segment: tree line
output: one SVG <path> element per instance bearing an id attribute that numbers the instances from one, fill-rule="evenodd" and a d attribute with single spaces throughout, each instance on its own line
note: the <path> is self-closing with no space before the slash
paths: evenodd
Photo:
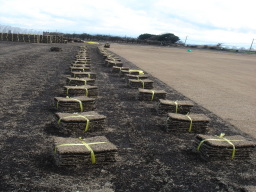
<path id="1" fill-rule="evenodd" d="M 180 40 L 179 37 L 171 33 L 166 33 L 158 35 L 157 35 L 146 33 L 140 35 L 136 38 L 132 37 L 125 37 L 109 35 L 104 35 L 98 34 L 94 35 L 86 33 L 77 34 L 73 33 L 74 34 L 64 33 L 54 33 L 44 32 L 44 34 L 51 35 L 63 35 L 63 37 L 69 41 L 76 41 L 78 42 L 83 40 L 96 41 L 102 41 L 117 42 L 136 43 L 143 43 L 159 45 L 166 45 L 173 44 L 179 42 L 180 44 Z"/>

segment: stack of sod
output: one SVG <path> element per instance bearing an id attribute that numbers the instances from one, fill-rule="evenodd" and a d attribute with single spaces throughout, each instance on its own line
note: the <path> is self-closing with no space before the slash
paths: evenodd
<path id="1" fill-rule="evenodd" d="M 101 131 L 104 129 L 106 116 L 98 114 L 97 112 L 93 111 L 88 111 L 90 112 L 72 113 L 55 113 L 58 120 L 57 123 L 58 123 L 57 127 L 64 132 L 66 132 L 72 135 L 78 135 L 76 136 L 83 134 L 87 132 L 94 132 Z"/>
<path id="2" fill-rule="evenodd" d="M 75 67 L 71 66 L 70 68 L 71 72 L 87 72 L 91 71 L 90 68 L 91 67 Z"/>
<path id="3" fill-rule="evenodd" d="M 133 79 L 129 79 L 128 81 L 128 85 L 132 88 L 138 88 L 149 89 L 153 89 L 153 81 L 148 79 L 141 80 Z"/>
<path id="4" fill-rule="evenodd" d="M 166 98 L 166 94 L 168 94 L 163 90 L 152 90 L 139 88 L 138 90 L 139 92 L 138 99 L 144 101 L 159 101 L 159 99 L 164 99 Z"/>
<path id="5" fill-rule="evenodd" d="M 98 96 L 98 87 L 96 86 L 84 85 L 82 86 L 64 86 L 64 93 L 67 94 L 65 95 L 70 97 L 79 96 L 96 97 Z"/>
<path id="6" fill-rule="evenodd" d="M 73 78 L 74 77 L 83 78 L 87 78 L 96 79 L 96 73 L 90 72 L 71 72 Z"/>
<path id="7" fill-rule="evenodd" d="M 127 83 L 129 79 L 143 80 L 148 78 L 148 75 L 143 74 L 139 75 L 134 75 L 128 74 L 126 75 Z"/>
<path id="8" fill-rule="evenodd" d="M 193 102 L 186 100 L 180 101 L 176 101 L 160 99 L 158 104 L 157 109 L 158 114 L 175 113 L 185 114 L 189 113 L 194 105 L 193 106 Z"/>
<path id="9" fill-rule="evenodd" d="M 72 67 L 91 67 L 91 65 L 89 64 L 71 64 Z"/>
<path id="10" fill-rule="evenodd" d="M 121 72 L 120 76 L 124 76 L 129 74 L 136 75 L 140 75 L 145 73 L 141 70 L 134 70 L 130 69 L 128 70 L 121 70 Z"/>
<path id="11" fill-rule="evenodd" d="M 90 85 L 94 85 L 95 83 L 95 79 L 87 78 L 77 78 L 67 77 L 67 82 L 66 80 L 67 85 L 73 86 Z"/>
<path id="12" fill-rule="evenodd" d="M 191 114 L 187 115 L 174 113 L 168 113 L 167 116 L 166 128 L 167 132 L 179 132 L 183 133 L 187 132 L 204 133 L 205 133 L 208 127 L 208 122 L 209 124 L 210 120 L 206 115 L 202 114 Z"/>
<path id="13" fill-rule="evenodd" d="M 73 64 L 90 64 L 91 62 L 91 60 L 89 59 L 85 59 L 87 60 L 76 60 L 71 63 Z"/>
<path id="14" fill-rule="evenodd" d="M 69 113 L 80 112 L 92 111 L 96 108 L 95 105 L 95 99 L 84 96 L 80 96 L 78 97 L 55 97 L 54 99 L 55 105 L 58 111 L 63 112 Z"/>
<path id="15" fill-rule="evenodd" d="M 97 137 L 84 138 L 86 139 L 78 138 L 69 138 L 57 137 L 53 137 L 53 146 L 54 150 L 53 154 L 55 162 L 57 166 L 85 166 L 100 165 L 112 163 L 116 161 L 117 151 L 117 147 L 109 141 L 106 137 L 102 136 L 95 136 Z"/>
<path id="16" fill-rule="evenodd" d="M 123 65 L 123 63 L 119 61 L 108 61 L 108 62 L 107 66 L 110 67 L 117 66 L 118 67 L 122 67 Z"/>
<path id="17" fill-rule="evenodd" d="M 122 69 L 123 70 L 129 70 L 129 68 L 127 67 L 121 67 L 113 66 L 112 68 L 112 72 L 115 73 L 120 73 Z"/>
<path id="18" fill-rule="evenodd" d="M 219 136 L 213 136 L 198 134 L 195 139 L 194 145 L 195 149 L 199 152 L 200 156 L 205 160 L 209 161 L 210 160 L 249 160 L 254 149 L 256 145 L 255 142 L 247 140 L 245 137 L 239 135 L 229 136 L 224 136 L 226 135 L 222 134 Z"/>

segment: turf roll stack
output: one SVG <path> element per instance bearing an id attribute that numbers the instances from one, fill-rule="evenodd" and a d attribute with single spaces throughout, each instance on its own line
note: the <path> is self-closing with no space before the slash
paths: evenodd
<path id="1" fill-rule="evenodd" d="M 81 112 L 91 111 L 95 110 L 95 99 L 84 96 L 79 96 L 77 97 L 56 97 L 54 98 L 54 102 L 56 107 L 59 112 L 64 112 L 68 113 Z"/>
<path id="2" fill-rule="evenodd" d="M 247 160 L 251 159 L 251 155 L 256 145 L 255 142 L 248 140 L 244 137 L 239 135 L 227 136 L 226 137 L 223 133 L 219 136 L 213 136 L 198 134 L 195 139 L 194 146 L 194 147 L 199 153 L 201 158 L 208 161 L 213 160 Z"/>
<path id="3" fill-rule="evenodd" d="M 193 102 L 187 100 L 177 101 L 168 100 L 160 99 L 158 104 L 157 106 L 157 110 L 158 114 L 176 113 L 185 114 L 189 113 L 193 107 L 194 106 Z"/>
<path id="4" fill-rule="evenodd" d="M 64 86 L 64 93 L 67 94 L 65 95 L 70 97 L 79 96 L 96 97 L 98 96 L 98 87 L 96 86 L 84 85 L 82 86 Z"/>
<path id="5" fill-rule="evenodd" d="M 178 132 L 183 133 L 188 132 L 201 133 L 205 133 L 207 130 L 210 120 L 206 115 L 202 114 L 191 114 L 187 115 L 174 113 L 169 113 L 167 114 L 166 131 L 169 132 Z"/>
<path id="6" fill-rule="evenodd" d="M 100 114 L 94 111 L 88 111 L 90 112 L 74 113 L 55 113 L 57 120 L 58 125 L 56 126 L 61 130 L 72 135 L 83 135 L 87 133 L 88 132 L 96 132 L 104 130 L 106 116 Z"/>
<path id="7" fill-rule="evenodd" d="M 121 67 L 113 66 L 112 69 L 112 73 L 120 73 L 122 69 L 123 70 L 129 70 L 129 68 L 127 67 Z"/>
<path id="8" fill-rule="evenodd" d="M 71 66 L 70 68 L 71 72 L 90 72 L 90 70 L 91 72 L 90 67 L 75 67 Z"/>
<path id="9" fill-rule="evenodd" d="M 75 77 L 82 78 L 87 78 L 96 79 L 96 73 L 90 72 L 71 72 L 73 78 L 74 77 L 77 78 Z"/>
<path id="10" fill-rule="evenodd" d="M 138 88 L 149 89 L 153 89 L 153 81 L 148 79 L 141 80 L 133 79 L 129 79 L 128 82 L 129 87 L 134 88 Z"/>
<path id="11" fill-rule="evenodd" d="M 165 99 L 166 97 L 166 93 L 167 95 L 166 91 L 162 90 L 158 90 L 146 89 L 139 88 L 138 90 L 139 92 L 138 99 L 142 101 L 159 101 L 159 99 Z"/>
<path id="12" fill-rule="evenodd" d="M 66 84 L 70 86 L 77 86 L 75 85 L 80 86 L 85 85 L 89 85 L 93 86 L 95 83 L 95 79 L 87 78 L 76 78 L 68 77 L 66 81 Z"/>
<path id="13" fill-rule="evenodd" d="M 53 144 L 54 152 L 53 154 L 55 162 L 57 166 L 91 166 L 109 164 L 116 161 L 117 151 L 117 147 L 109 141 L 106 137 L 102 136 L 95 136 L 97 137 L 84 138 L 86 139 L 78 138 L 69 138 L 57 137 L 53 137 Z"/>

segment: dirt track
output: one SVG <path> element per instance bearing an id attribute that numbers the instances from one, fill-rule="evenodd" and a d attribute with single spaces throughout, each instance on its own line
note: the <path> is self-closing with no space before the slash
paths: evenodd
<path id="1" fill-rule="evenodd" d="M 104 135 L 118 147 L 118 162 L 105 166 L 95 166 L 91 168 L 82 166 L 67 168 L 57 168 L 52 157 L 53 149 L 51 137 L 56 136 L 69 137 L 60 130 L 56 129 L 55 124 L 53 98 L 57 96 L 64 96 L 63 86 L 66 82 L 66 76 L 70 74 L 69 66 L 81 44 L 39 44 L 0 42 L 1 90 L 1 110 L 0 149 L 1 153 L 0 166 L 0 191 L 92 191 L 127 191 L 131 192 L 136 191 L 165 191 L 226 192 L 237 191 L 254 192 L 256 180 L 255 174 L 256 170 L 255 152 L 251 160 L 242 161 L 212 162 L 205 162 L 198 155 L 192 151 L 192 144 L 195 134 L 171 134 L 164 131 L 166 118 L 158 115 L 155 110 L 155 103 L 137 101 L 137 90 L 128 88 L 126 84 L 118 75 L 111 73 L 111 69 L 106 67 L 103 59 L 97 52 L 95 46 L 90 46 L 89 50 L 92 61 L 92 70 L 97 73 L 96 84 L 99 88 L 99 95 L 96 105 L 96 111 L 107 116 L 106 130 L 100 133 L 93 133 L 83 136 Z M 218 134 L 222 132 L 231 135 L 243 133 L 221 119 L 213 113 L 197 105 L 193 108 L 193 112 L 206 114 L 211 120 L 209 134 Z M 178 100 L 187 98 L 153 76 L 150 76 L 156 88 L 168 90 L 168 98 Z M 63 52 L 49 52 L 50 46 L 58 46 L 62 48 Z M 132 63 L 123 58 L 124 65 L 131 68 L 138 68 Z"/>
<path id="2" fill-rule="evenodd" d="M 256 138 L 255 123 L 256 125 L 256 101 L 255 97 L 256 93 L 256 55 L 252 55 L 228 53 L 218 51 L 194 50 L 188 53 L 187 49 L 152 47 L 154 46 L 139 46 L 112 44 L 110 50 L 134 63 L 137 66 L 145 70 L 162 81 L 200 105 L 211 111 L 226 121 L 253 137 Z"/>

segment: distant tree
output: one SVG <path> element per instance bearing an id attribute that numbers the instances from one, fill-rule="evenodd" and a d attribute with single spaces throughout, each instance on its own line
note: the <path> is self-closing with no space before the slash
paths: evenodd
<path id="1" fill-rule="evenodd" d="M 144 34 L 139 35 L 138 39 L 141 40 L 145 40 L 151 38 L 152 36 L 156 36 L 155 35 L 146 33 Z"/>
<path id="2" fill-rule="evenodd" d="M 157 40 L 159 41 L 170 42 L 171 43 L 175 43 L 180 40 L 179 37 L 174 35 L 175 34 L 169 33 L 164 33 L 166 34 L 159 35 Z"/>

